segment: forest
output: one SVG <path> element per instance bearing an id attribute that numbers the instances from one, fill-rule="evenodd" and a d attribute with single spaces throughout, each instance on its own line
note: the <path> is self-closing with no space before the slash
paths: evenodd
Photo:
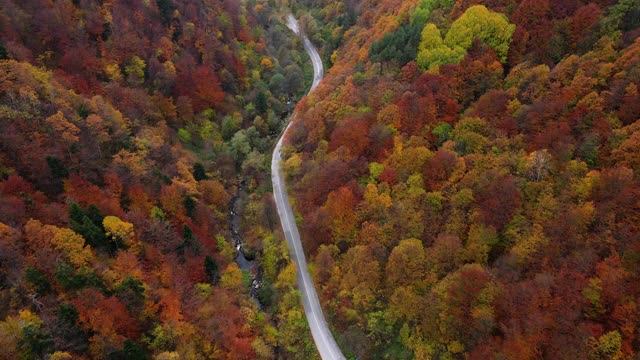
<path id="1" fill-rule="evenodd" d="M 273 146 L 294 108 L 295 114 L 282 154 L 285 174 L 309 266 L 324 312 L 338 345 L 348 359 L 634 359 L 640 349 L 640 0 L 146 0 L 0 0 L 0 359 L 319 359 L 296 287 L 296 265 L 290 259 L 271 192 L 270 158 Z M 304 98 L 314 72 L 300 41 L 283 23 L 289 11 L 299 17 L 301 27 L 319 50 L 328 72 L 319 87 Z M 256 263 L 250 270 L 238 268 L 229 212 L 238 197 L 244 257 Z"/>
<path id="2" fill-rule="evenodd" d="M 273 235 L 275 225 L 268 172 L 271 148 L 284 123 L 284 119 L 310 82 L 311 67 L 297 40 L 283 24 L 281 8 L 266 1 L 200 1 L 182 0 L 132 1 L 4 0 L 0 2 L 0 273 L 0 359 L 260 359 L 312 357 L 314 349 L 295 287 L 295 271 L 282 240 Z M 236 253 L 229 229 L 229 200 L 238 193 L 239 177 L 247 184 L 241 197 L 248 256 L 265 263 L 264 270 L 241 270 L 234 260 Z M 250 291 L 254 277 L 261 276 L 263 285 L 256 295 Z"/>
<path id="3" fill-rule="evenodd" d="M 295 126 L 290 133 L 285 165 L 300 218 L 302 237 L 327 318 L 345 355 L 373 359 L 632 359 L 638 355 L 639 253 L 638 230 L 639 152 L 640 5 L 638 1 L 445 0 L 312 2 L 307 30 L 320 45 L 331 68 L 318 89 L 300 102 Z M 357 22 L 346 24 L 335 14 L 354 10 Z"/>

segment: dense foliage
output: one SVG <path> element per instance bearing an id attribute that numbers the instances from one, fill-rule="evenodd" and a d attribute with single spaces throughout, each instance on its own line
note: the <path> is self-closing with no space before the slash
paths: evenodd
<path id="1" fill-rule="evenodd" d="M 640 34 L 637 0 L 609 1 L 515 0 L 435 2 L 429 1 L 360 1 L 357 23 L 340 35 L 343 44 L 333 56 L 333 66 L 321 86 L 300 104 L 296 126 L 290 134 L 285 163 L 316 285 L 344 352 L 361 358 L 472 359 L 631 359 L 639 353 L 638 307 L 640 303 L 638 200 L 640 188 L 639 134 Z M 322 14 L 349 4 L 318 1 L 313 13 Z M 342 28 L 329 18 L 319 18 L 329 30 Z M 420 43 L 411 29 L 422 22 Z"/>
<path id="2" fill-rule="evenodd" d="M 282 15 L 267 2 L 165 0 L 149 1 L 25 1 L 0 0 L 0 254 L 0 359 L 147 359 L 209 358 L 234 359 L 313 358 L 313 347 L 295 287 L 295 276 L 284 243 L 271 235 L 275 223 L 273 208 L 267 196 L 270 149 L 283 124 L 281 118 L 303 92 L 311 70 L 298 43 L 279 19 Z M 238 174 L 248 180 L 243 198 L 247 247 L 258 252 L 266 276 L 257 301 L 250 297 L 251 274 L 238 268 L 229 232 L 228 202 L 235 193 Z"/>
<path id="3" fill-rule="evenodd" d="M 289 112 L 310 81 L 312 70 L 300 45 L 279 20 L 283 15 L 276 6 L 292 8 L 331 70 L 319 88 L 302 102 L 282 156 L 316 286 L 341 348 L 351 357 L 401 359 L 632 359 L 640 352 L 640 252 L 637 199 L 640 194 L 640 0 L 305 0 L 301 1 L 167 0 L 145 1 L 0 0 L 0 357 L 10 359 L 48 358 L 155 359 L 307 359 L 317 357 L 296 287 L 295 267 L 289 260 L 270 192 L 269 160 L 272 146 Z M 252 273 L 238 269 L 229 231 L 229 203 L 239 194 L 246 250 L 259 261 L 263 287 L 251 292 Z M 238 176 L 246 180 L 245 191 L 237 192 Z"/>

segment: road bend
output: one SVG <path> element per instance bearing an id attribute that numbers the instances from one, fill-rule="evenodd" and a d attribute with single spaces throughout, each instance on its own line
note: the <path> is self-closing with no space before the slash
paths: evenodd
<path id="1" fill-rule="evenodd" d="M 296 222 L 290 205 L 283 175 L 281 169 L 281 149 L 285 135 L 295 118 L 295 112 L 292 120 L 283 132 L 274 149 L 272 157 L 272 174 L 273 192 L 279 217 L 286 240 L 293 260 L 297 266 L 297 275 L 298 285 L 301 295 L 306 317 L 308 321 L 312 336 L 320 355 L 323 360 L 340 360 L 345 359 L 330 331 L 320 305 L 317 293 L 309 273 Z M 288 27 L 302 40 L 305 50 L 310 56 L 314 70 L 313 82 L 309 92 L 313 91 L 323 78 L 324 71 L 321 59 L 316 49 L 307 37 L 301 30 L 293 15 L 289 14 L 286 19 Z"/>

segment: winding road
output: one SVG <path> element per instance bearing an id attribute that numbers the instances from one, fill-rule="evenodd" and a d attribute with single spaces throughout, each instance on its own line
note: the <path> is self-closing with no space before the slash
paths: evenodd
<path id="1" fill-rule="evenodd" d="M 273 152 L 271 169 L 272 173 L 273 192 L 279 217 L 288 246 L 293 260 L 297 265 L 297 274 L 298 286 L 301 293 L 303 305 L 313 338 L 320 355 L 323 360 L 345 359 L 329 329 L 322 311 L 314 285 L 309 273 L 298 230 L 293 212 L 289 202 L 284 179 L 281 169 L 281 150 L 284 137 L 296 116 L 295 111 L 288 126 L 283 132 Z M 305 49 L 312 61 L 314 70 L 314 79 L 309 92 L 313 91 L 322 79 L 324 70 L 320 56 L 311 42 L 300 30 L 297 21 L 290 13 L 287 17 L 287 26 L 301 38 Z"/>

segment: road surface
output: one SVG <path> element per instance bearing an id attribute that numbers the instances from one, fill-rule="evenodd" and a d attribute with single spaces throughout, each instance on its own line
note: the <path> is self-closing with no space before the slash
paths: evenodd
<path id="1" fill-rule="evenodd" d="M 305 312 L 313 338 L 322 360 L 332 360 L 345 359 L 337 345 L 326 323 L 314 285 L 308 271 L 307 265 L 295 219 L 289 202 L 285 184 L 281 169 L 281 149 L 284 137 L 295 117 L 294 113 L 292 120 L 283 132 L 274 150 L 272 158 L 272 175 L 273 191 L 278 213 L 285 237 L 293 260 L 297 266 L 297 278 Z M 287 26 L 301 38 L 305 49 L 312 61 L 314 69 L 314 79 L 309 92 L 313 91 L 322 79 L 323 75 L 323 67 L 321 59 L 316 49 L 306 36 L 301 33 L 296 20 L 290 13 L 287 17 Z"/>

